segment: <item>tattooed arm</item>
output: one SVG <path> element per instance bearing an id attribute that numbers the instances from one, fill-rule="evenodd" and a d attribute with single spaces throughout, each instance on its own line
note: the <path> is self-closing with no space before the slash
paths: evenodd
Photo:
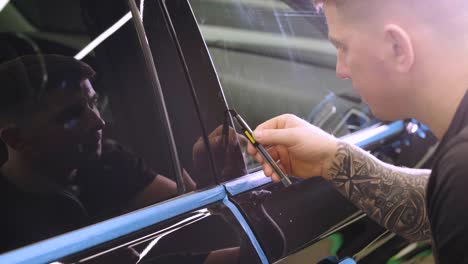
<path id="1" fill-rule="evenodd" d="M 425 190 L 430 171 L 403 168 L 399 168 L 382 162 L 361 149 L 340 141 L 331 135 L 301 119 L 292 115 L 283 115 L 269 120 L 257 127 L 254 133 L 255 138 L 262 144 L 270 146 L 269 151 L 274 160 L 280 161 L 279 166 L 289 174 L 297 177 L 306 178 L 320 176 L 332 182 L 341 193 L 377 222 L 394 232 L 412 241 L 418 241 L 429 240 L 431 236 L 425 202 Z M 265 175 L 272 177 L 274 181 L 279 181 L 279 177 L 250 143 L 247 150 L 259 162 L 263 165 Z"/>
<path id="2" fill-rule="evenodd" d="M 375 221 L 411 241 L 421 241 L 431 239 L 431 234 L 425 202 L 425 190 L 431 170 L 425 170 L 402 168 L 383 163 L 367 152 L 343 142 L 338 142 L 335 155 L 327 169 L 323 172 L 323 176 L 334 184 L 337 190 Z"/>

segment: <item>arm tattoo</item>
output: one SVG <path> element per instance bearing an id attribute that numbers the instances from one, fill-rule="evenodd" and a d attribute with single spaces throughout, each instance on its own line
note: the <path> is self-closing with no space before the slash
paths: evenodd
<path id="1" fill-rule="evenodd" d="M 422 241 L 431 239 L 431 233 L 425 203 L 425 189 L 430 172 L 429 170 L 421 170 L 400 168 L 386 164 L 361 150 L 346 143 L 339 142 L 337 146 L 337 151 L 328 171 L 329 177 L 337 190 L 373 219 L 390 230 L 412 241 Z"/>

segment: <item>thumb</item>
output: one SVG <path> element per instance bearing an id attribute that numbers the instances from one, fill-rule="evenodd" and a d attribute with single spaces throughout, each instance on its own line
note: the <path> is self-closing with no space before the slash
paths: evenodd
<path id="1" fill-rule="evenodd" d="M 293 131 L 290 129 L 262 129 L 260 130 L 255 130 L 254 133 L 254 137 L 257 141 L 263 145 L 283 145 L 287 147 L 289 147 L 295 145 L 296 141 L 296 137 L 294 135 Z"/>

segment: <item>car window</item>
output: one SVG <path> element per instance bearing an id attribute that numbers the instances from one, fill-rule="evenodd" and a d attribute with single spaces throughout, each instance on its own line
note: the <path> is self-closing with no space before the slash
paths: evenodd
<path id="1" fill-rule="evenodd" d="M 86 34 L 87 30 L 85 25 L 83 23 L 80 13 L 76 12 L 76 10 L 80 10 L 80 0 L 70 0 L 66 1 L 54 0 L 34 1 L 26 0 L 15 0 L 14 5 L 18 10 L 33 26 L 41 29 L 41 31 L 72 33 L 79 33 Z M 62 21 L 67 21 L 67 23 L 62 23 Z"/>
<path id="2" fill-rule="evenodd" d="M 212 183 L 208 180 L 193 176 L 192 153 L 197 137 L 190 144 L 190 159 L 184 158 L 178 170 L 168 143 L 169 132 L 165 128 L 166 121 L 160 110 L 161 105 L 151 81 L 126 1 L 112 1 L 112 8 L 102 1 L 22 1 L 9 2 L 0 12 L 0 144 L 0 209 L 3 216 L 0 222 L 0 253 L 114 217 L 182 194 L 177 182 L 182 183 L 186 193 Z M 193 163 L 205 153 L 203 144 L 199 144 Z M 202 158 L 196 163 L 203 167 L 210 159 Z M 190 132 L 202 134 L 195 125 Z"/>
<path id="3" fill-rule="evenodd" d="M 336 79 L 335 73 L 336 51 L 332 44 L 327 40 L 326 27 L 323 16 L 314 9 L 298 8 L 293 1 L 267 0 L 189 0 L 209 50 L 229 106 L 236 109 L 253 128 L 270 118 L 285 113 L 295 114 L 337 136 L 342 136 L 368 126 L 375 121 L 357 94 L 353 92 L 350 81 Z M 250 162 L 249 169 L 256 167 Z"/>
<path id="4" fill-rule="evenodd" d="M 199 138 L 195 146 L 205 145 L 212 162 L 213 177 L 219 184 L 246 175 L 246 169 L 240 145 L 245 145 L 246 140 L 238 139 L 233 128 L 232 120 L 227 111 L 227 104 L 220 87 L 218 78 L 204 41 L 198 29 L 198 25 L 188 1 L 184 0 L 174 0 L 158 2 L 159 8 L 155 5 L 147 4 L 144 9 L 148 42 L 151 48 L 158 72 L 162 73 L 166 72 L 172 84 L 162 87 L 166 95 L 168 109 L 175 109 L 169 113 L 179 113 L 172 118 L 174 127 L 180 127 L 174 130 L 175 139 L 180 138 L 183 142 L 191 141 L 191 135 L 194 131 L 193 124 L 197 118 L 206 134 L 205 139 Z M 171 41 L 162 40 L 156 32 L 169 29 L 160 23 L 149 24 L 153 17 L 166 17 L 171 21 L 172 37 Z M 208 176 L 209 168 L 205 168 L 198 162 L 193 161 L 193 166 L 201 169 L 201 174 Z M 189 153 L 199 157 L 198 146 Z M 193 115 L 194 109 L 199 113 L 198 117 Z M 177 76 L 177 72 L 183 77 L 187 76 L 186 80 Z M 175 41 L 177 49 L 170 47 Z M 173 59 L 180 53 L 180 60 Z M 165 82 L 161 75 L 161 83 Z"/>

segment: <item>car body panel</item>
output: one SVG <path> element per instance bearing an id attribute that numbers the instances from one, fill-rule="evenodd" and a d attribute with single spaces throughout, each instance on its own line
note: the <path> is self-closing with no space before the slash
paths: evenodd
<path id="1" fill-rule="evenodd" d="M 51 262 L 56 260 L 82 251 L 132 233 L 150 226 L 195 209 L 224 199 L 225 195 L 224 188 L 220 186 L 203 192 L 173 200 L 145 209 L 93 225 L 71 233 L 67 234 L 33 245 L 22 248 L 0 256 L 0 263 L 40 263 Z"/>

